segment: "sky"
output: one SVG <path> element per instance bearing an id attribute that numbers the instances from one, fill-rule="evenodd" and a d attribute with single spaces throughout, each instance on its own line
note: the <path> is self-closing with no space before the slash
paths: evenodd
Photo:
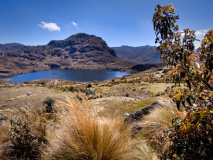
<path id="1" fill-rule="evenodd" d="M 197 39 L 203 40 L 202 39 L 207 31 L 213 29 L 213 22 L 212 18 L 213 14 L 213 0 L 0 0 L 0 44 L 9 43 L 20 43 L 26 45 L 44 45 L 53 40 L 62 40 L 67 38 L 72 35 L 79 33 L 83 33 L 92 34 L 102 38 L 111 47 L 116 47 L 124 45 L 133 46 L 155 45 L 155 34 L 153 28 L 152 18 L 154 13 L 154 9 L 157 4 L 159 4 L 163 6 L 172 3 L 176 9 L 175 13 L 179 15 L 180 18 L 177 23 L 181 30 L 185 28 L 189 28 L 196 31 Z M 196 47 L 198 47 L 200 42 L 196 42 Z"/>

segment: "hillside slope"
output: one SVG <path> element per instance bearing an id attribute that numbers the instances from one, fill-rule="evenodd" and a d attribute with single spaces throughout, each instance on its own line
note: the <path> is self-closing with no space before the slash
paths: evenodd
<path id="1" fill-rule="evenodd" d="M 112 67 L 117 68 L 121 68 L 115 65 L 118 64 L 122 66 L 127 64 L 120 64 L 120 60 L 117 57 L 114 50 L 107 45 L 105 41 L 100 38 L 93 35 L 89 35 L 84 33 L 79 33 L 64 40 L 54 40 L 50 41 L 47 45 L 35 46 L 26 46 L 17 43 L 5 44 L 0 44 L 0 75 L 18 74 L 21 73 L 32 72 L 40 70 L 46 70 L 54 68 L 61 68 L 84 69 L 104 69 Z M 131 66 L 134 63 L 128 62 Z"/>
<path id="2" fill-rule="evenodd" d="M 124 60 L 128 60 L 137 63 L 160 63 L 162 62 L 160 58 L 160 54 L 156 51 L 156 47 L 154 46 L 150 46 L 146 45 L 148 46 L 133 47 L 129 46 L 113 47 L 119 59 Z"/>

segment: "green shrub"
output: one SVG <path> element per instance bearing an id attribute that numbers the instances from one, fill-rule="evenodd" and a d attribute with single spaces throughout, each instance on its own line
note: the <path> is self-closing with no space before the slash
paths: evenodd
<path id="1" fill-rule="evenodd" d="M 174 99 L 176 102 L 178 110 L 180 109 L 180 105 L 184 106 L 186 111 L 189 111 L 184 119 L 178 118 L 174 119 L 174 129 L 169 137 L 174 145 L 169 150 L 168 154 L 163 156 L 164 159 L 170 158 L 185 159 L 213 159 L 213 154 L 212 150 L 213 146 L 213 107 L 213 75 L 212 77 L 213 65 L 212 57 L 213 49 L 213 30 L 209 30 L 205 35 L 199 48 L 195 51 L 195 47 L 194 42 L 197 41 L 196 36 L 196 31 L 188 29 L 184 29 L 178 33 L 179 26 L 175 24 L 179 17 L 180 16 L 174 14 L 175 10 L 172 4 L 167 5 L 163 7 L 158 4 L 155 9 L 155 12 L 153 16 L 153 23 L 156 36 L 156 43 L 160 43 L 157 49 L 160 53 L 165 65 L 171 66 L 170 70 L 168 74 L 175 83 L 179 84 L 183 83 L 187 84 L 187 88 L 181 89 L 178 87 L 175 88 L 175 95 Z M 199 54 L 195 53 L 199 51 Z"/>
<path id="2" fill-rule="evenodd" d="M 175 129 L 174 130 L 171 137 L 173 144 L 172 148 L 170 148 L 171 152 L 167 157 L 174 157 L 175 154 L 177 158 L 182 159 L 202 160 L 203 159 L 213 159 L 213 154 L 212 150 L 213 146 L 213 125 L 212 121 L 213 117 L 213 111 L 206 109 L 196 109 L 187 113 L 186 117 L 184 119 L 182 118 L 178 118 L 174 119 L 173 124 Z"/>
<path id="3" fill-rule="evenodd" d="M 98 85 L 98 81 L 96 80 L 95 80 L 92 82 L 96 85 Z"/>
<path id="4" fill-rule="evenodd" d="M 77 90 L 74 86 L 70 86 L 69 88 L 68 86 L 68 91 L 73 92 L 78 92 L 78 88 Z"/>
<path id="5" fill-rule="evenodd" d="M 44 143 L 46 143 L 46 126 L 43 118 L 39 115 L 37 111 L 25 110 L 26 109 L 21 109 L 16 112 L 14 117 L 10 118 L 10 131 L 9 129 L 10 135 L 10 140 L 12 144 L 12 147 L 7 156 L 11 159 L 38 159 L 41 155 L 41 147 L 42 149 Z"/>
<path id="6" fill-rule="evenodd" d="M 86 91 L 86 96 L 93 95 L 95 95 L 95 91 L 93 91 L 89 89 Z"/>
<path id="7" fill-rule="evenodd" d="M 42 80 L 38 80 L 37 84 L 45 85 L 46 83 L 45 79 L 40 79 Z"/>
<path id="8" fill-rule="evenodd" d="M 0 120 L 7 120 L 7 118 L 4 114 L 0 113 Z"/>
<path id="9" fill-rule="evenodd" d="M 129 97 L 130 96 L 129 93 L 125 93 L 127 94 L 124 96 Z"/>
<path id="10" fill-rule="evenodd" d="M 53 111 L 53 105 L 55 101 L 50 97 L 46 97 L 43 102 L 44 105 L 46 105 L 46 112 L 48 113 L 52 113 Z"/>
<path id="11" fill-rule="evenodd" d="M 86 93 L 87 90 L 83 88 L 79 88 L 78 90 L 83 93 Z"/>
<path id="12" fill-rule="evenodd" d="M 24 81 L 24 84 L 29 84 L 29 81 Z"/>
<path id="13" fill-rule="evenodd" d="M 91 88 L 92 86 L 92 84 L 90 82 L 87 86 L 87 88 Z"/>

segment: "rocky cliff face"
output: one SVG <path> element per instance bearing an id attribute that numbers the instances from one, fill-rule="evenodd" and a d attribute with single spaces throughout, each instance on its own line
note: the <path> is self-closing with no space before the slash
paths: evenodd
<path id="1" fill-rule="evenodd" d="M 25 45 L 15 43 L 9 44 L 0 45 L 0 75 L 16 74 L 36 71 L 41 70 L 45 70 L 53 68 L 62 68 L 85 69 L 106 69 L 111 64 L 115 64 L 119 61 L 114 50 L 107 45 L 105 41 L 100 38 L 93 35 L 89 35 L 84 33 L 79 33 L 68 38 L 64 40 L 54 40 L 50 41 L 47 45 L 37 46 L 23 46 Z"/>

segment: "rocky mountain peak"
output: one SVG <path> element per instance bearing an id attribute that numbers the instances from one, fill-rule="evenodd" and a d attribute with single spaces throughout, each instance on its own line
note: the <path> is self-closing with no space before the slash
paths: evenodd
<path id="1" fill-rule="evenodd" d="M 75 68 L 82 69 L 106 69 L 108 64 L 113 63 L 119 61 L 114 50 L 108 46 L 102 38 L 91 35 L 84 33 L 80 33 L 73 35 L 64 40 L 51 40 L 47 45 L 33 46 L 28 46 L 13 44 L 8 44 L 6 49 L 4 45 L 0 47 L 0 53 L 4 54 L 6 59 L 11 63 L 10 67 L 7 63 L 6 65 L 6 60 L 4 65 L 0 66 L 0 70 L 4 71 L 4 73 L 6 69 L 9 74 L 14 74 L 10 72 L 16 67 L 17 73 L 21 72 L 25 72 L 53 68 L 70 68 L 77 69 Z"/>

